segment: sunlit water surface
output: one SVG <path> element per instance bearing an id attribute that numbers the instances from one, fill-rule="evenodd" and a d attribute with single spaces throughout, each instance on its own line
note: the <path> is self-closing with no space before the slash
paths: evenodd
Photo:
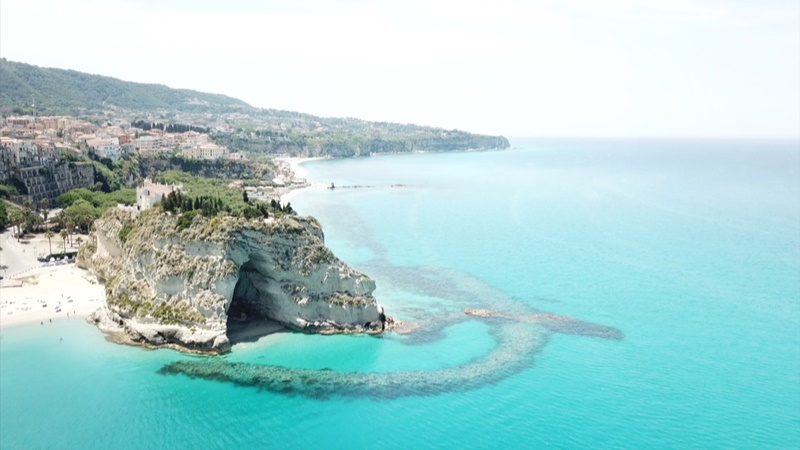
<path id="1" fill-rule="evenodd" d="M 511 151 L 401 155 L 307 163 L 311 179 L 340 187 L 307 192 L 291 201 L 296 211 L 317 216 L 336 255 L 377 280 L 376 295 L 389 314 L 423 325 L 418 334 L 371 337 L 277 334 L 235 347 L 221 362 L 349 374 L 357 384 L 360 374 L 417 373 L 432 377 L 427 386 L 417 376 L 403 389 L 354 388 L 347 396 L 324 390 L 278 392 L 229 382 L 158 373 L 168 363 L 208 361 L 166 350 L 150 351 L 107 343 L 100 332 L 77 319 L 5 330 L 0 338 L 0 448 L 364 448 L 519 448 L 560 447 L 675 448 L 800 448 L 800 142 L 627 141 L 516 141 Z M 625 334 L 622 341 L 554 333 L 465 316 L 466 307 L 491 307 L 508 312 L 545 311 L 615 328 Z M 468 382 L 447 382 L 426 390 L 442 374 L 458 374 L 500 354 L 523 335 L 533 339 L 517 356 Z"/>

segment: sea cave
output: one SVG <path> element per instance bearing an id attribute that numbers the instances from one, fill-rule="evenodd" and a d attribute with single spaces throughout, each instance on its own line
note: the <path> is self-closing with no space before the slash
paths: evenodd
<path id="1" fill-rule="evenodd" d="M 274 319 L 275 302 L 270 287 L 275 285 L 275 280 L 270 277 L 265 265 L 252 257 L 240 267 L 238 280 L 234 288 L 231 301 L 227 309 L 227 336 L 232 344 L 256 340 L 260 337 L 283 329 L 282 325 Z"/>

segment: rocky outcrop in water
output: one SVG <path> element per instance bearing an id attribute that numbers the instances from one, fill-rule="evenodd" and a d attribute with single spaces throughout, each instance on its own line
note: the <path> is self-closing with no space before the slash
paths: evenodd
<path id="1" fill-rule="evenodd" d="M 141 213 L 123 209 L 112 209 L 96 222 L 90 239 L 79 251 L 79 264 L 95 273 L 106 289 L 106 305 L 91 316 L 90 320 L 118 341 L 151 346 L 166 346 L 205 353 L 220 353 L 230 350 L 229 328 L 243 321 L 268 319 L 293 329 L 315 333 L 381 333 L 388 320 L 372 295 L 376 285 L 369 277 L 352 269 L 334 256 L 324 244 L 321 226 L 314 218 L 289 215 L 250 220 L 234 217 L 206 218 L 198 214 L 187 229 L 178 229 L 176 216 L 152 210 Z"/>

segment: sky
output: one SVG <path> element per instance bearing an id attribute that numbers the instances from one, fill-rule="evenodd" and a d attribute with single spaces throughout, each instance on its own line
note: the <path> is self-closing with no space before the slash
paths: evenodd
<path id="1" fill-rule="evenodd" d="M 305 112 L 311 114 L 419 124 L 516 137 L 800 138 L 800 0 L 495 0 L 489 1 L 423 0 L 263 1 L 161 0 L 2 0 L 0 7 L 0 56 L 15 61 L 105 75 L 129 81 L 156 83 L 235 96 L 255 106 Z"/>

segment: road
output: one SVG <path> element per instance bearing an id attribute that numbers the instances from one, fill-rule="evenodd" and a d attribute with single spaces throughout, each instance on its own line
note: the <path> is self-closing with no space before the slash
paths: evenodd
<path id="1" fill-rule="evenodd" d="M 6 278 L 10 278 L 34 268 L 40 267 L 41 264 L 36 260 L 36 247 L 42 245 L 39 243 L 22 243 L 13 238 L 10 229 L 0 233 L 0 245 L 3 249 L 0 252 L 0 275 Z"/>

